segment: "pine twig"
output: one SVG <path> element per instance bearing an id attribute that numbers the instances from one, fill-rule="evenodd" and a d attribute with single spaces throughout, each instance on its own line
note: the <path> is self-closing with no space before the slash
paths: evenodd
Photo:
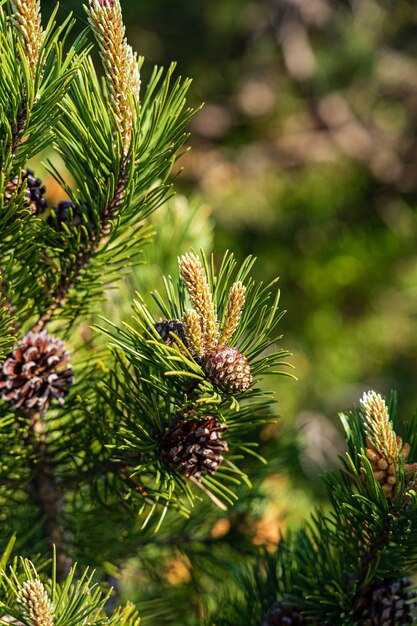
<path id="1" fill-rule="evenodd" d="M 28 486 L 28 491 L 32 500 L 39 508 L 42 521 L 42 533 L 51 555 L 55 546 L 57 554 L 57 576 L 60 580 L 67 574 L 70 568 L 70 561 L 65 551 L 63 526 L 60 519 L 64 505 L 63 488 L 57 485 L 53 477 L 53 465 L 47 442 L 45 423 L 39 412 L 32 412 L 30 417 L 28 441 L 34 453 L 34 474 Z"/>
<path id="2" fill-rule="evenodd" d="M 67 269 L 61 276 L 58 284 L 50 296 L 49 304 L 33 327 L 33 332 L 40 332 L 51 319 L 56 311 L 64 305 L 69 291 L 74 287 L 82 272 L 88 265 L 92 258 L 99 248 L 104 238 L 109 234 L 110 228 L 110 223 L 114 216 L 117 209 L 123 201 L 127 179 L 128 161 L 126 158 L 122 164 L 120 170 L 117 183 L 113 197 L 102 213 L 99 227 L 93 232 L 90 238 L 85 241 L 84 247 L 78 254 L 73 266 Z"/>
<path id="3" fill-rule="evenodd" d="M 11 158 L 15 156 L 18 150 L 19 146 L 24 134 L 26 128 L 27 110 L 27 101 L 25 96 L 22 96 L 22 98 L 20 110 L 15 121 L 9 120 L 11 128 L 11 140 L 6 146 L 4 153 L 7 154 L 10 150 Z M 0 156 L 0 175 L 2 171 L 4 166 L 4 162 L 2 156 Z"/>

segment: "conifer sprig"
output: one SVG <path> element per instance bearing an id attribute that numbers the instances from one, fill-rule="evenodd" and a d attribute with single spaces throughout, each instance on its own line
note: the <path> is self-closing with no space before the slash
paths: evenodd
<path id="1" fill-rule="evenodd" d="M 299 532 L 280 541 L 277 551 L 272 554 L 265 554 L 252 570 L 246 569 L 239 584 L 239 593 L 223 602 L 226 607 L 223 615 L 213 617 L 213 622 L 221 626 L 231 626 L 242 621 L 251 626 L 274 624 L 273 615 L 280 619 L 283 613 L 275 610 L 279 606 L 292 607 L 295 622 L 313 626 L 363 626 L 367 624 L 412 624 L 411 612 L 415 605 L 415 594 L 410 589 L 411 583 L 405 576 L 414 570 L 417 559 L 417 501 L 413 474 L 407 476 L 400 453 L 395 474 L 397 478 L 395 497 L 387 498 L 365 453 L 369 431 L 364 430 L 364 412 L 368 411 L 370 420 L 382 421 L 376 432 L 381 437 L 399 430 L 410 443 L 409 453 L 412 458 L 417 454 L 416 420 L 401 426 L 397 420 L 394 399 L 387 406 L 380 395 L 369 391 L 362 400 L 360 409 L 341 415 L 348 446 L 348 454 L 340 472 L 329 472 L 325 480 L 330 500 L 330 510 L 326 513 L 319 509 Z"/>
<path id="2" fill-rule="evenodd" d="M 63 114 L 62 102 L 71 82 L 81 63 L 85 52 L 83 35 L 79 37 L 64 57 L 63 50 L 63 43 L 75 21 L 69 16 L 59 28 L 55 23 L 56 7 L 45 29 L 41 25 L 40 4 L 38 0 L 30 0 L 26 2 L 16 0 L 12 5 L 13 14 L 9 16 L 5 2 L 0 7 L 0 62 L 2 69 L 0 76 L 0 97 L 3 104 L 0 114 L 0 171 L 5 174 L 0 180 L 0 193 L 3 194 L 9 181 L 24 167 L 28 159 L 44 148 L 52 143 L 54 129 L 58 120 Z"/>
<path id="3" fill-rule="evenodd" d="M 173 66 L 162 81 L 162 71 L 155 71 L 146 89 L 140 107 L 137 88 L 139 79 L 132 68 L 136 60 L 120 31 L 120 5 L 94 2 L 89 9 L 90 23 L 102 33 L 104 27 L 103 16 L 114 17 L 118 25 L 114 34 L 107 20 L 108 35 L 100 40 L 100 46 L 109 45 L 107 62 L 111 58 L 115 63 L 113 69 L 120 78 L 123 73 L 130 96 L 124 104 L 119 100 L 120 114 L 125 116 L 126 125 L 121 128 L 96 75 L 93 63 L 90 59 L 78 73 L 65 104 L 65 120 L 57 127 L 61 154 L 76 183 L 77 194 L 70 188 L 56 170 L 52 170 L 79 213 L 81 223 L 63 231 L 58 229 L 48 232 L 49 245 L 47 262 L 51 269 L 45 276 L 45 301 L 34 329 L 40 331 L 59 310 L 61 316 L 73 319 L 97 302 L 104 287 L 125 273 L 140 257 L 141 247 L 149 240 L 149 233 L 142 220 L 160 205 L 170 193 L 171 186 L 166 180 L 179 149 L 186 138 L 184 127 L 193 112 L 185 107 L 185 96 L 190 82 L 179 79 L 171 86 Z M 113 79 L 109 74 L 107 78 L 107 92 L 111 92 Z M 117 42 L 110 43 L 109 36 L 118 36 Z"/>
<path id="4" fill-rule="evenodd" d="M 106 606 L 112 592 L 102 590 L 94 581 L 94 573 L 87 569 L 80 573 L 73 566 L 60 585 L 56 579 L 55 562 L 54 557 L 51 578 L 45 580 L 45 574 L 41 579 L 33 563 L 26 559 L 21 559 L 13 564 L 8 574 L 4 560 L 0 572 L 1 589 L 0 594 L 0 624 L 7 626 L 14 623 L 29 626 L 74 626 L 84 624 L 95 626 L 139 626 L 140 620 L 137 610 L 130 603 L 109 611 Z"/>
<path id="5" fill-rule="evenodd" d="M 132 463 L 128 472 L 139 479 L 142 488 L 134 490 L 126 479 L 112 478 L 113 487 L 129 493 L 131 502 L 143 501 L 140 510 L 150 516 L 163 505 L 177 508 L 188 515 L 197 493 L 202 489 L 215 501 L 230 504 L 237 498 L 230 486 L 249 479 L 236 465 L 242 455 L 250 454 L 257 457 L 256 444 L 251 438 L 255 427 L 272 419 L 268 411 L 273 399 L 255 387 L 242 392 L 237 396 L 214 383 L 204 364 L 206 345 L 202 333 L 209 327 L 203 325 L 201 318 L 208 313 L 212 322 L 216 320 L 214 311 L 218 310 L 222 320 L 228 313 L 233 319 L 232 328 L 243 304 L 243 281 L 247 283 L 246 293 L 247 323 L 243 330 L 250 346 L 259 340 L 258 314 L 263 319 L 261 343 L 269 348 L 277 340 L 273 333 L 281 315 L 267 288 L 257 288 L 248 275 L 252 263 L 248 259 L 237 273 L 233 257 L 226 255 L 216 276 L 207 269 L 209 264 L 194 255 L 188 255 L 180 260 L 181 279 L 175 288 L 171 279 L 166 281 L 166 295 L 153 294 L 163 314 L 170 322 L 157 322 L 141 300 L 135 302 L 134 326 L 100 328 L 110 337 L 116 351 L 117 366 L 109 388 L 101 390 L 100 415 L 107 415 L 105 431 L 110 439 L 107 445 L 114 456 L 125 463 L 125 453 L 129 453 Z M 255 350 L 254 366 L 257 372 L 278 371 L 286 352 L 279 350 L 268 355 L 257 355 Z M 186 291 L 195 308 L 187 311 Z M 180 319 L 184 320 L 185 338 L 182 326 Z M 235 334 L 228 334 L 234 340 Z"/>
<path id="6" fill-rule="evenodd" d="M 366 436 L 366 456 L 370 463 L 376 480 L 381 484 L 383 491 L 387 497 L 391 498 L 395 496 L 399 467 L 406 476 L 415 473 L 417 469 L 417 465 L 405 463 L 410 453 L 410 443 L 403 443 L 402 439 L 396 433 L 389 415 L 389 410 L 382 396 L 373 391 L 364 394 L 360 402 L 364 421 L 364 429 Z"/>

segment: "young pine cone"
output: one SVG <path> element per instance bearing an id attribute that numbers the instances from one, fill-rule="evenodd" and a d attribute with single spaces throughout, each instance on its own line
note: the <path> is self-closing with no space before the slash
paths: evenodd
<path id="1" fill-rule="evenodd" d="M 53 205 L 51 214 L 48 219 L 48 223 L 53 227 L 57 224 L 60 226 L 64 223 L 70 222 L 70 215 L 71 217 L 73 225 L 78 226 L 83 223 L 83 217 L 79 209 L 75 203 L 69 200 L 63 200 L 58 203 L 58 205 Z"/>
<path id="2" fill-rule="evenodd" d="M 179 471 L 188 477 L 194 476 L 197 480 L 201 480 L 202 474 L 206 473 L 212 475 L 216 472 L 223 460 L 223 453 L 228 451 L 228 443 L 222 440 L 222 435 L 228 425 L 222 424 L 214 417 L 208 416 L 201 419 L 179 419 L 174 424 L 163 436 L 160 447 L 162 460 L 169 466 Z"/>
<path id="3" fill-rule="evenodd" d="M 29 169 L 22 170 L 20 182 L 18 176 L 16 176 L 7 183 L 5 194 L 5 201 L 8 202 L 16 189 L 20 190 L 22 186 L 26 183 L 26 190 L 25 195 L 26 201 L 25 206 L 30 209 L 33 214 L 38 215 L 42 214 L 48 206 L 48 202 L 45 196 L 46 187 L 45 186 L 40 179 L 35 177 L 34 171 L 28 168 Z"/>
<path id="4" fill-rule="evenodd" d="M 236 347 L 222 346 L 218 346 L 205 357 L 204 367 L 208 375 L 214 384 L 224 391 L 235 394 L 246 391 L 252 383 L 252 375 L 250 366 L 247 359 Z"/>
<path id="5" fill-rule="evenodd" d="M 415 601 L 417 594 L 409 589 L 411 581 L 405 577 L 397 581 L 377 581 L 365 590 L 356 600 L 353 614 L 360 624 L 364 626 L 401 626 L 415 623 L 415 619 L 413 618 L 412 611 L 417 605 Z"/>
<path id="6" fill-rule="evenodd" d="M 44 413 L 48 410 L 52 398 L 56 399 L 60 404 L 64 404 L 64 397 L 73 381 L 72 367 L 67 364 L 70 355 L 65 351 L 65 345 L 62 340 L 52 337 L 45 330 L 40 333 L 29 332 L 14 348 L 11 354 L 0 368 L 0 390 L 2 399 L 27 413 L 34 411 Z"/>
<path id="7" fill-rule="evenodd" d="M 287 605 L 282 602 L 277 602 L 272 605 L 271 610 L 268 614 L 263 617 L 262 626 L 301 626 L 305 624 L 305 620 L 298 610 L 295 607 Z"/>

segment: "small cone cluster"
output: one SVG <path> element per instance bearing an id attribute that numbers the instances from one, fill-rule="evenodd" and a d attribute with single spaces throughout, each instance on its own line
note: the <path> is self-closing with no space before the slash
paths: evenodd
<path id="1" fill-rule="evenodd" d="M 389 417 L 388 408 L 383 398 L 372 390 L 364 394 L 360 402 L 363 416 L 366 436 L 366 455 L 371 465 L 375 477 L 388 499 L 392 499 L 395 495 L 396 475 L 396 469 L 402 462 L 405 474 L 414 473 L 417 469 L 417 464 L 405 464 L 410 452 L 409 444 L 403 443 L 401 437 L 396 435 Z"/>
<path id="2" fill-rule="evenodd" d="M 399 580 L 377 581 L 369 587 L 357 598 L 353 613 L 358 622 L 366 626 L 404 626 L 410 624 L 414 624 L 415 620 L 412 614 L 413 609 L 417 606 L 416 600 L 417 596 L 415 592 L 410 590 L 411 581 L 405 577 Z"/>
<path id="3" fill-rule="evenodd" d="M 68 393 L 69 387 L 73 382 L 72 366 L 68 364 L 69 355 L 66 351 L 64 341 L 50 336 L 45 330 L 39 333 L 30 332 L 13 348 L 12 352 L 0 368 L 0 391 L 2 399 L 8 402 L 13 406 L 29 414 L 34 410 L 42 414 L 47 411 L 53 397 L 61 404 L 64 404 L 64 396 Z"/>
<path id="4" fill-rule="evenodd" d="M 22 170 L 20 177 L 16 176 L 7 183 L 5 193 L 5 203 L 7 204 L 13 194 L 24 186 L 26 186 L 25 195 L 25 205 L 34 215 L 40 215 L 45 212 L 48 206 L 48 202 L 45 196 L 46 188 L 41 179 L 36 177 L 34 171 L 29 168 Z"/>
<path id="5" fill-rule="evenodd" d="M 125 39 L 125 27 L 123 23 L 120 0 L 90 0 L 87 11 L 89 23 L 96 37 L 104 67 L 110 105 L 117 121 L 117 125 L 121 135 L 125 154 L 127 154 L 131 142 L 135 113 L 135 109 L 132 105 L 132 98 L 138 98 L 140 86 L 140 79 L 137 56 Z"/>
<path id="6" fill-rule="evenodd" d="M 17 601 L 23 617 L 29 622 L 31 626 L 54 626 L 53 615 L 53 607 L 49 597 L 44 586 L 39 579 L 24 582 L 19 589 Z"/>
<path id="7" fill-rule="evenodd" d="M 187 347 L 187 340 L 184 332 L 184 328 L 183 323 L 178 320 L 163 320 L 163 321 L 155 323 L 154 327 L 161 337 L 166 344 L 171 347 L 179 344 L 176 344 L 175 340 L 172 336 L 172 334 L 176 335 Z"/>
<path id="8" fill-rule="evenodd" d="M 221 329 L 218 324 L 215 308 L 203 267 L 199 259 L 195 254 L 190 253 L 182 256 L 179 260 L 179 270 L 188 292 L 193 308 L 185 313 L 183 318 L 184 330 L 188 345 L 194 357 L 201 361 L 208 378 L 220 389 L 228 393 L 235 394 L 241 393 L 249 388 L 253 379 L 249 362 L 245 356 L 236 348 L 227 345 L 238 326 L 245 301 L 246 287 L 239 281 L 233 284 L 229 293 Z"/>
<path id="9" fill-rule="evenodd" d="M 169 466 L 179 471 L 187 477 L 193 477 L 200 482 L 203 474 L 214 475 L 223 460 L 223 454 L 228 451 L 228 443 L 222 440 L 222 436 L 227 428 L 227 424 L 221 424 L 215 417 L 209 416 L 201 418 L 177 417 L 172 426 L 164 435 L 161 441 L 161 459 Z"/>
<path id="10" fill-rule="evenodd" d="M 271 611 L 263 617 L 262 626 L 302 626 L 306 624 L 305 619 L 297 609 L 282 602 L 277 602 L 271 607 Z"/>

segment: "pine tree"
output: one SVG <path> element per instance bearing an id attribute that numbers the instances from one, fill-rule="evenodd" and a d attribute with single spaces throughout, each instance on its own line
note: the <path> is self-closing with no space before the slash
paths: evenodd
<path id="1" fill-rule="evenodd" d="M 317 513 L 301 532 L 280 542 L 277 552 L 260 554 L 254 546 L 248 560 L 251 504 L 250 462 L 266 463 L 257 451 L 260 426 L 274 420 L 274 398 L 267 390 L 266 374 L 287 374 L 286 352 L 278 347 L 281 313 L 276 282 L 263 286 L 250 277 L 255 260 L 248 257 L 240 266 L 229 252 L 220 261 L 202 252 L 178 253 L 178 264 L 168 277 L 156 279 L 163 289 L 135 295 L 130 324 L 105 316 L 109 288 L 129 285 L 129 273 L 140 271 L 144 245 L 158 246 L 147 219 L 155 212 L 168 215 L 173 186 L 169 175 L 188 138 L 187 125 L 194 112 L 185 102 L 190 80 L 174 77 L 175 68 L 155 68 L 146 85 L 141 84 L 142 60 L 127 43 L 119 0 L 91 0 L 86 8 L 88 28 L 68 47 L 73 18 L 57 26 L 56 11 L 44 26 L 38 0 L 12 0 L 0 4 L 0 359 L 0 500 L 1 504 L 0 623 L 33 626 L 92 624 L 125 625 L 182 623 L 284 625 L 298 624 L 389 625 L 413 623 L 414 595 L 409 577 L 416 569 L 416 451 L 415 421 L 403 426 L 397 420 L 394 396 L 389 407 L 375 391 L 365 394 L 358 409 L 342 417 L 349 451 L 341 469 L 326 478 L 332 509 Z M 158 583 L 168 548 L 182 545 L 182 557 L 192 559 L 196 572 L 204 572 L 199 591 L 217 569 L 217 580 L 230 576 L 227 594 L 198 607 L 196 618 L 186 615 L 156 588 L 154 602 L 116 607 L 108 584 L 131 555 L 138 555 Z M 49 204 L 47 188 L 28 162 L 47 146 L 57 151 L 64 161 L 69 180 L 50 162 L 49 171 L 63 189 L 64 198 L 56 205 Z M 227 511 L 240 499 L 249 503 L 228 516 L 229 536 L 224 542 L 206 529 L 205 519 L 211 509 Z M 90 56 L 92 37 L 101 56 L 104 80 L 100 79 Z"/>

